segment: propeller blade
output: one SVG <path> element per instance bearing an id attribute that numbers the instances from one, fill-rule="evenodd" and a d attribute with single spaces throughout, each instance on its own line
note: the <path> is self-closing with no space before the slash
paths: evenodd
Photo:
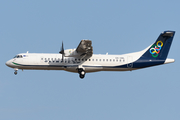
<path id="1" fill-rule="evenodd" d="M 62 41 L 61 51 L 59 52 L 60 54 L 64 54 L 64 50 L 63 43 Z"/>
<path id="2" fill-rule="evenodd" d="M 64 50 L 63 41 L 62 44 L 61 49 L 59 53 L 62 54 L 62 63 L 64 60 Z"/>
<path id="3" fill-rule="evenodd" d="M 64 54 L 62 54 L 62 63 L 64 60 Z"/>

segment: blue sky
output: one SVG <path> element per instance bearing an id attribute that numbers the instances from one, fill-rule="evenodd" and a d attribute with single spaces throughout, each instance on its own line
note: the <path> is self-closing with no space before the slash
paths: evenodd
<path id="1" fill-rule="evenodd" d="M 157 120 L 161 119 L 166 120 L 172 119 L 179 120 L 180 116 L 180 95 L 179 97 L 180 89 L 179 72 L 180 62 L 179 52 L 180 25 L 179 6 L 180 2 L 177 0 L 156 0 L 146 1 L 138 0 L 134 1 L 104 0 L 89 1 L 79 0 L 74 1 L 70 0 L 63 1 L 53 0 L 49 1 L 45 0 L 8 0 L 4 1 L 0 1 L 0 38 L 1 42 L 0 47 L 1 57 L 0 62 L 1 66 L 0 71 L 0 119 L 5 120 L 40 120 L 38 119 L 47 120 L 51 119 L 56 120 L 111 120 L 109 119 L 118 120 Z M 17 76 L 13 75 L 14 70 L 6 66 L 5 62 L 19 53 L 23 53 L 27 51 L 31 53 L 58 53 L 63 40 L 66 49 L 77 47 L 81 39 L 90 39 L 93 43 L 93 49 L 95 54 L 104 54 L 107 52 L 110 54 L 123 54 L 138 51 L 144 49 L 155 41 L 161 32 L 166 30 L 172 30 L 176 31 L 173 43 L 170 51 L 168 57 L 176 59 L 175 63 L 129 72 L 99 72 L 86 74 L 85 79 L 81 80 L 77 74 L 63 71 L 47 71 L 27 70 L 23 71 L 19 70 Z"/>

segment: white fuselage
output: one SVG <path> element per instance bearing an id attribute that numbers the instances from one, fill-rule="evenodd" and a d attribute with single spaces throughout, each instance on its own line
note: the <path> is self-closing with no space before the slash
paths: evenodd
<path id="1" fill-rule="evenodd" d="M 71 72 L 77 72 L 77 68 L 82 68 L 87 72 L 107 71 L 123 71 L 132 70 L 132 66 L 134 66 L 127 63 L 134 63 L 132 62 L 136 60 L 141 56 L 141 52 L 137 52 L 135 55 L 135 53 L 120 55 L 101 55 L 93 54 L 91 57 L 87 58 L 64 57 L 63 61 L 62 59 L 62 55 L 60 54 L 46 54 L 28 53 L 24 53 L 18 54 L 24 56 L 21 58 L 14 58 L 10 60 L 6 63 L 9 67 L 20 69 L 29 69 L 48 70 L 65 70 Z M 116 68 L 116 66 L 121 66 L 123 65 L 127 65 L 127 68 Z"/>
<path id="2" fill-rule="evenodd" d="M 12 65 L 9 65 L 9 66 L 14 68 L 21 69 L 29 69 L 48 70 L 65 70 L 71 72 L 77 72 L 77 68 L 85 68 L 83 69 L 87 72 L 106 71 L 123 71 L 130 70 L 131 66 L 130 65 L 129 69 L 121 68 L 112 68 L 115 66 L 123 65 L 129 63 L 127 62 L 132 62 L 133 58 L 129 56 L 119 55 L 94 55 L 89 58 L 83 58 L 65 57 L 62 61 L 62 55 L 60 54 L 36 54 L 30 53 L 26 54 L 19 54 L 24 56 L 26 57 L 20 58 L 14 58 L 7 62 Z"/>
<path id="3" fill-rule="evenodd" d="M 130 54 L 116 55 L 107 55 L 109 54 L 104 55 L 98 54 L 94 54 L 90 57 L 88 58 L 64 57 L 63 61 L 62 58 L 62 54 L 47 54 L 41 53 L 43 54 L 37 53 L 22 53 L 17 55 L 21 56 L 23 57 L 15 58 L 14 58 L 6 62 L 6 65 L 15 69 L 24 69 L 51 70 L 63 70 L 71 72 L 78 72 L 77 69 L 79 68 L 83 68 L 87 74 L 88 72 L 107 71 L 129 71 L 138 69 L 140 68 L 134 68 L 133 66 L 133 62 L 134 62 L 140 58 L 149 47 L 139 52 L 129 53 Z M 163 63 L 169 63 L 174 62 L 174 59 L 168 59 Z M 149 62 L 151 61 L 150 59 Z M 125 67 L 120 67 L 123 66 Z"/>

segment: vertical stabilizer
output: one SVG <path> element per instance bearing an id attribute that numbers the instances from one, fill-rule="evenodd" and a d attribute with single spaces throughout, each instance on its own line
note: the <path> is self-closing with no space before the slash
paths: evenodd
<path id="1" fill-rule="evenodd" d="M 167 61 L 167 57 L 173 40 L 174 34 L 175 36 L 175 31 L 163 31 L 165 32 L 161 33 L 157 39 L 154 44 L 152 44 L 138 60 L 133 63 L 134 64 L 133 67 L 136 68 L 143 68 L 157 65 L 161 65 L 161 64 L 174 62 L 174 59 L 170 60 L 169 58 Z"/>
<path id="2" fill-rule="evenodd" d="M 163 31 L 165 32 L 161 33 L 155 43 L 143 54 L 141 58 L 148 59 L 146 58 L 153 60 L 158 60 L 158 59 L 162 60 L 166 60 L 168 54 L 173 40 L 174 34 L 175 36 L 175 31 Z"/>

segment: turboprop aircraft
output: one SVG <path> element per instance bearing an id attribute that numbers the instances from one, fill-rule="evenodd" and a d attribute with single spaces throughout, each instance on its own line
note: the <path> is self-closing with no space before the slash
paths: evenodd
<path id="1" fill-rule="evenodd" d="M 119 55 L 110 55 L 106 54 L 106 55 L 93 54 L 93 50 L 92 43 L 90 40 L 82 40 L 76 49 L 68 49 L 64 50 L 63 43 L 60 51 L 59 54 L 55 54 L 33 53 L 21 53 L 17 55 L 12 59 L 6 62 L 6 65 L 9 67 L 14 68 L 15 72 L 14 73 L 16 76 L 18 69 L 22 69 L 47 70 L 63 70 L 71 72 L 79 73 L 79 78 L 84 78 L 86 73 L 92 72 L 105 71 L 130 71 L 148 67 L 165 64 L 174 62 L 176 60 L 167 58 L 168 53 L 175 34 L 175 31 L 163 31 L 157 39 L 154 44 L 151 45 L 142 51 L 131 53 Z"/>

